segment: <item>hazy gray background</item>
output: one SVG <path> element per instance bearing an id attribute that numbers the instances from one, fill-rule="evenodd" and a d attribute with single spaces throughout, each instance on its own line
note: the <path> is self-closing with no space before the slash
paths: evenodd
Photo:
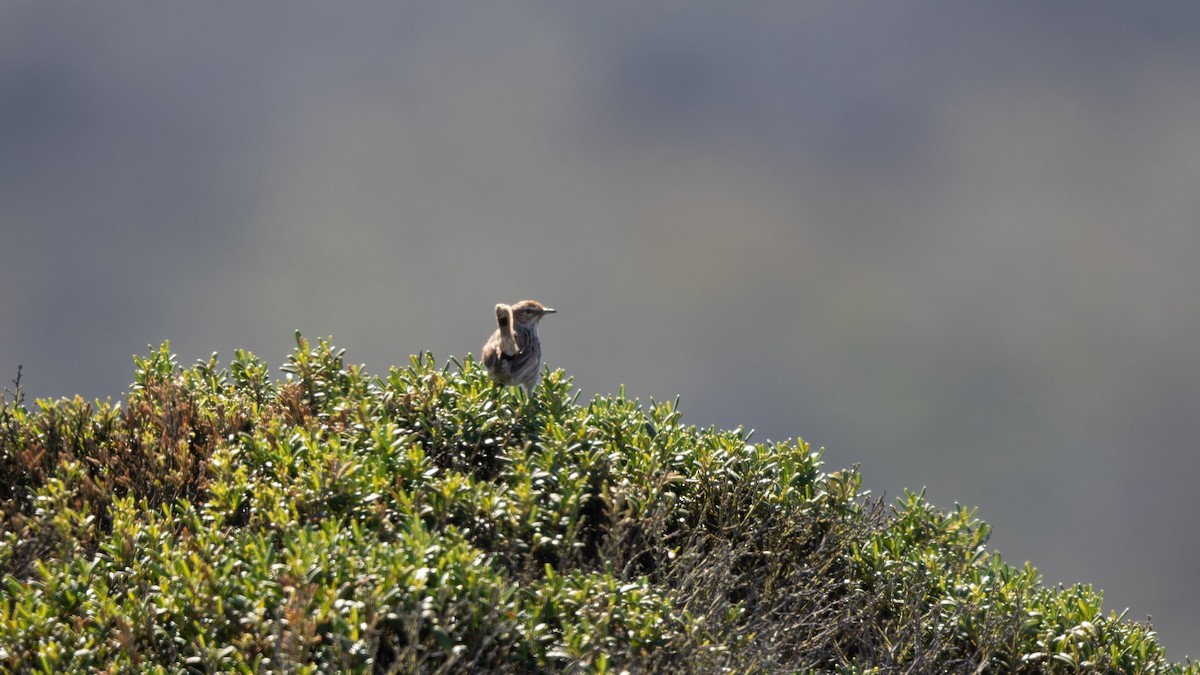
<path id="1" fill-rule="evenodd" d="M 621 386 L 642 400 L 681 397 L 685 419 L 694 424 L 754 428 L 758 440 L 802 436 L 826 451 L 831 469 L 862 462 L 867 487 L 893 500 L 904 487 L 927 488 L 935 504 L 972 504 L 996 528 L 992 543 L 1014 565 L 1031 559 L 1050 583 L 1090 582 L 1106 590 L 1107 608 L 1152 615 L 1172 658 L 1200 655 L 1197 496 L 1200 406 L 1200 5 L 1192 2 L 788 2 L 770 3 L 368 3 L 3 3 L 0 10 L 0 375 L 8 381 L 22 363 L 30 396 L 119 397 L 132 379 L 132 355 L 169 337 L 182 362 L 247 347 L 277 366 L 292 346 L 292 330 L 328 336 L 376 374 L 426 348 L 443 358 L 478 351 L 491 326 L 491 305 L 533 296 L 562 311 L 542 324 L 548 364 L 567 368 L 586 398 Z"/>

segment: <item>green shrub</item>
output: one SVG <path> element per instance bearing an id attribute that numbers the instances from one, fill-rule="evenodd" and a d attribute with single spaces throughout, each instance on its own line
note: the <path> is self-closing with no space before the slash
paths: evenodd
<path id="1" fill-rule="evenodd" d="M 131 394 L 119 404 L 67 399 L 25 405 L 18 388 L 0 404 L 0 663 L 11 672 L 791 672 L 1200 673 L 1195 663 L 1169 664 L 1150 627 L 1101 610 L 1101 595 L 1088 587 L 1046 588 L 1034 567 L 1012 567 L 986 549 L 988 528 L 966 509 L 940 510 L 911 493 L 890 509 L 862 492 L 858 469 L 829 472 L 805 442 L 753 443 L 742 433 L 682 425 L 677 403 L 640 404 L 621 393 L 581 404 L 563 372 L 548 372 L 534 395 L 496 386 L 470 357 L 438 367 L 428 353 L 378 379 L 353 366 L 325 339 L 312 346 L 300 335 L 280 381 L 272 381 L 262 360 L 240 350 L 226 369 L 213 357 L 184 370 L 165 344 L 138 358 Z"/>

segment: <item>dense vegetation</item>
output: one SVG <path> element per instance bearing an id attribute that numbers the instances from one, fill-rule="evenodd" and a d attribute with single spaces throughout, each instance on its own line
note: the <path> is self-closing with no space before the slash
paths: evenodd
<path id="1" fill-rule="evenodd" d="M 428 354 L 378 379 L 349 364 L 326 340 L 312 347 L 300 336 L 282 381 L 272 381 L 262 360 L 242 351 L 223 369 L 215 358 L 181 370 L 166 344 L 138 358 L 132 391 L 121 405 L 64 399 L 24 405 L 18 384 L 0 403 L 0 668 L 17 672 L 554 672 L 987 672 L 1004 673 L 1147 672 L 1200 673 L 1195 663 L 1169 665 L 1150 627 L 1101 610 L 1101 596 L 1088 586 L 1046 588 L 1033 567 L 1012 567 L 986 550 L 987 526 L 965 509 L 941 510 L 908 493 L 891 509 L 861 493 L 857 470 L 823 472 L 820 455 L 801 442 L 751 444 L 744 433 L 686 427 L 673 404 L 601 396 L 582 406 L 563 372 L 550 373 L 532 397 L 494 385 L 470 358 L 438 368 Z"/>

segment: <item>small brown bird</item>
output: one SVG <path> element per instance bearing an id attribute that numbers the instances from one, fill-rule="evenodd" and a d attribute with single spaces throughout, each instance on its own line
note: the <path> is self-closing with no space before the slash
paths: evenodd
<path id="1" fill-rule="evenodd" d="M 540 340 L 538 334 L 538 323 L 544 315 L 557 312 L 533 300 L 523 300 L 512 305 L 497 304 L 495 308 L 496 319 L 498 327 L 485 344 L 482 353 L 483 364 L 495 380 L 503 385 L 519 385 L 529 394 L 540 380 L 542 357 Z"/>

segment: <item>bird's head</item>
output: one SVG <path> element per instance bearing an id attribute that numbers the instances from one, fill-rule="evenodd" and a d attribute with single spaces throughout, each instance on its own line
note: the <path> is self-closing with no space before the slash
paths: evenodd
<path id="1" fill-rule="evenodd" d="M 548 308 L 534 300 L 523 300 L 511 306 L 514 321 L 518 324 L 535 324 L 546 314 L 556 313 L 555 309 Z"/>

